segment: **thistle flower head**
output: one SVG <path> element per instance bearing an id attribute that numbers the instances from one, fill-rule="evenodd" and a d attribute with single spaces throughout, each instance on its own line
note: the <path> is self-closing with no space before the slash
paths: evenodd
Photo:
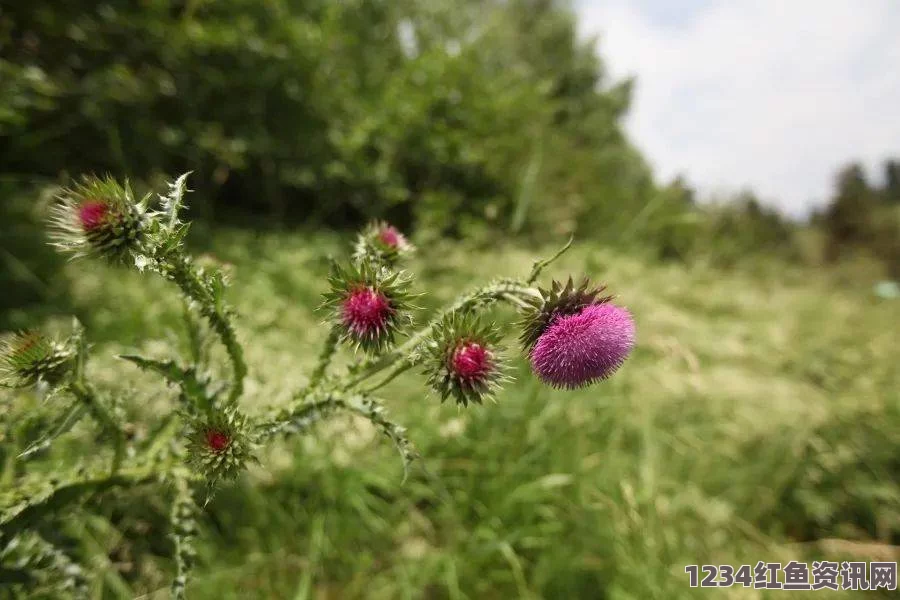
<path id="1" fill-rule="evenodd" d="M 52 385 L 59 383 L 69 371 L 72 365 L 74 353 L 67 345 L 52 340 L 36 332 L 11 334 L 0 342 L 0 381 L 14 387 L 26 387 L 44 381 Z"/>
<path id="2" fill-rule="evenodd" d="M 78 208 L 78 216 L 82 229 L 87 233 L 93 232 L 102 227 L 110 211 L 110 207 L 107 203 L 97 200 L 83 202 Z"/>
<path id="3" fill-rule="evenodd" d="M 210 483 L 232 479 L 253 459 L 252 450 L 252 441 L 249 436 L 245 419 L 232 408 L 218 413 L 201 417 L 189 425 L 188 437 L 190 454 L 189 459 L 192 465 L 206 476 Z"/>
<path id="4" fill-rule="evenodd" d="M 485 398 L 491 398 L 505 379 L 504 368 L 499 349 L 500 333 L 490 325 L 484 325 L 470 315 L 453 314 L 440 323 L 426 343 L 430 356 L 425 366 L 429 384 L 441 397 L 442 402 L 451 396 L 463 407 L 471 403 L 481 404 Z"/>
<path id="5" fill-rule="evenodd" d="M 325 306 L 331 310 L 333 326 L 338 328 L 345 340 L 366 351 L 378 353 L 391 344 L 398 329 L 410 321 L 410 301 L 413 297 L 409 290 L 409 279 L 402 273 L 383 267 L 363 263 L 344 268 L 334 264 L 329 278 L 330 290 L 325 296 Z"/>
<path id="6" fill-rule="evenodd" d="M 341 306 L 341 322 L 354 336 L 361 337 L 378 334 L 378 332 L 386 328 L 395 310 L 383 292 L 377 290 L 370 286 L 361 286 L 350 291 Z"/>
<path id="7" fill-rule="evenodd" d="M 398 248 L 401 244 L 406 242 L 405 238 L 394 226 L 386 225 L 378 232 L 378 240 L 388 248 Z"/>
<path id="8" fill-rule="evenodd" d="M 359 263 L 368 262 L 378 265 L 394 265 L 403 257 L 414 251 L 414 247 L 409 243 L 407 239 L 397 228 L 382 221 L 376 221 L 371 223 L 359 234 L 354 251 L 354 262 Z"/>
<path id="9" fill-rule="evenodd" d="M 530 362 L 535 373 L 546 383 L 555 387 L 571 389 L 582 387 L 611 376 L 621 365 L 628 356 L 634 345 L 635 329 L 633 319 L 627 310 L 609 302 L 588 305 L 573 314 L 560 314 L 553 318 L 550 324 L 539 336 L 530 353 Z"/>
<path id="10" fill-rule="evenodd" d="M 145 202 L 136 202 L 128 185 L 123 186 L 113 179 L 101 179 L 88 177 L 74 187 L 63 191 L 52 209 L 50 221 L 52 242 L 55 247 L 76 257 L 99 255 L 115 261 L 120 261 L 139 248 L 146 231 L 147 221 Z"/>
<path id="11" fill-rule="evenodd" d="M 531 306 L 526 312 L 522 323 L 523 329 L 520 339 L 526 351 L 531 351 L 538 339 L 554 320 L 559 316 L 576 314 L 582 311 L 587 306 L 609 302 L 612 296 L 602 296 L 605 286 L 593 287 L 590 281 L 585 277 L 577 287 L 571 277 L 563 284 L 554 280 L 549 289 L 539 289 L 540 297 L 532 298 L 529 302 Z"/>

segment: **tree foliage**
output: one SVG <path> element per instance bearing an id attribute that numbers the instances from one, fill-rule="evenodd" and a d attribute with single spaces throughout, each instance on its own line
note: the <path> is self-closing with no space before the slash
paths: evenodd
<path id="1" fill-rule="evenodd" d="M 12 4 L 0 14 L 1 148 L 5 170 L 23 179 L 56 178 L 62 171 L 109 173 L 147 180 L 162 172 L 193 170 L 205 184 L 197 190 L 197 215 L 253 214 L 279 222 L 303 220 L 351 227 L 374 217 L 384 217 L 408 228 L 414 221 L 442 233 L 459 233 L 473 223 L 507 228 L 518 201 L 525 168 L 537 144 L 551 147 L 537 182 L 536 202 L 525 223 L 547 222 L 546 208 L 567 216 L 570 229 L 592 214 L 598 224 L 611 206 L 631 204 L 650 175 L 639 156 L 627 147 L 619 123 L 629 104 L 630 84 L 609 82 L 591 41 L 578 40 L 574 16 L 562 3 L 546 0 L 463 2 L 416 0 L 289 1 L 222 0 L 215 2 L 168 0 L 57 3 L 45 1 Z"/>

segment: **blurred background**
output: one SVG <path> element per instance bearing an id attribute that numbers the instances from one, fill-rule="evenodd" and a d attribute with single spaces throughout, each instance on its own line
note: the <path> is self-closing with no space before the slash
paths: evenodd
<path id="1" fill-rule="evenodd" d="M 126 177 L 143 193 L 189 170 L 193 250 L 231 264 L 240 334 L 249 347 L 252 393 L 277 405 L 300 383 L 324 335 L 316 312 L 328 254 L 342 252 L 356 228 L 378 217 L 408 232 L 422 250 L 413 265 L 430 310 L 479 276 L 526 273 L 533 259 L 576 235 L 576 248 L 551 270 L 554 277 L 583 273 L 605 282 L 635 314 L 640 342 L 631 361 L 611 382 L 574 394 L 555 393 L 532 382 L 521 359 L 518 381 L 493 405 L 462 413 L 425 396 L 417 376 L 390 387 L 395 417 L 408 424 L 428 468 L 401 487 L 400 466 L 362 424 L 328 428 L 311 441 L 284 445 L 209 505 L 194 598 L 690 598 L 684 565 L 851 557 L 896 560 L 900 535 L 900 325 L 900 7 L 890 0 L 804 2 L 472 0 L 228 0 L 6 1 L 0 10 L 0 330 L 45 325 L 75 313 L 97 344 L 96 376 L 121 394 L 138 422 L 164 391 L 104 354 L 177 340 L 181 306 L 166 286 L 96 265 L 67 264 L 47 247 L 43 223 L 54 188 L 85 172 Z M 80 552 L 106 566 L 98 597 L 165 597 L 167 538 L 155 499 L 137 494 L 101 501 L 71 535 Z M 46 409 L 21 400 L 2 407 L 6 423 Z M 135 381 L 123 392 L 123 370 Z"/>

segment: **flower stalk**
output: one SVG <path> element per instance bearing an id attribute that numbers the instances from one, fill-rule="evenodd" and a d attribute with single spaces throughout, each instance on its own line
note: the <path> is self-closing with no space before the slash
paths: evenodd
<path id="1" fill-rule="evenodd" d="M 321 421 L 344 413 L 361 417 L 392 442 L 403 460 L 404 477 L 418 455 L 403 426 L 395 422 L 376 393 L 408 371 L 421 366 L 431 390 L 443 402 L 451 398 L 462 408 L 494 400 L 508 378 L 502 341 L 504 328 L 487 317 L 498 304 L 512 305 L 522 316 L 519 337 L 536 376 L 556 389 L 580 387 L 610 377 L 626 359 L 634 344 L 634 323 L 630 313 L 589 283 L 552 283 L 549 289 L 534 287 L 541 273 L 570 247 L 571 241 L 554 256 L 535 262 L 528 277 L 498 279 L 462 295 L 417 329 L 413 329 L 413 278 L 400 266 L 415 249 L 404 234 L 388 223 L 376 222 L 363 229 L 346 261 L 332 265 L 323 302 L 329 330 L 306 385 L 283 410 L 264 418 L 242 410 L 248 366 L 234 324 L 234 313 L 225 302 L 226 277 L 219 268 L 197 266 L 184 247 L 189 224 L 179 220 L 187 191 L 186 174 L 173 181 L 154 206 L 149 195 L 137 202 L 129 186 L 110 179 L 87 178 L 61 195 L 52 215 L 53 244 L 76 258 L 97 257 L 144 272 L 150 270 L 175 284 L 189 309 L 196 309 L 225 349 L 228 369 L 213 369 L 202 338 L 207 330 L 188 318 L 190 346 L 189 357 L 150 358 L 131 353 L 120 356 L 127 362 L 160 377 L 177 389 L 177 400 L 145 437 L 133 437 L 111 408 L 122 399 L 100 397 L 85 372 L 88 349 L 79 323 L 70 339 L 59 342 L 34 333 L 13 335 L 0 344 L 0 384 L 51 390 L 48 397 L 72 396 L 51 433 L 40 438 L 40 450 L 70 431 L 70 415 L 88 414 L 111 442 L 114 455 L 110 473 L 81 473 L 49 486 L 22 478 L 9 469 L 16 493 L 1 496 L 0 526 L 12 525 L 12 536 L 39 522 L 44 526 L 58 518 L 61 507 L 112 487 L 162 484 L 174 489 L 170 509 L 176 569 L 172 590 L 175 597 L 184 597 L 195 556 L 193 545 L 203 508 L 193 500 L 204 485 L 208 502 L 216 488 L 241 475 L 273 438 L 304 434 Z M 344 373 L 329 373 L 341 347 L 348 346 L 359 357 Z M 26 450 L 15 459 L 37 457 L 38 450 Z"/>

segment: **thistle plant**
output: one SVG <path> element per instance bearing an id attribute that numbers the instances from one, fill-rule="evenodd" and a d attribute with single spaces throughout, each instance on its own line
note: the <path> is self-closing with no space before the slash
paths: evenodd
<path id="1" fill-rule="evenodd" d="M 254 412 L 243 382 L 248 372 L 233 310 L 226 301 L 228 278 L 215 264 L 200 264 L 187 253 L 184 243 L 190 225 L 182 220 L 188 174 L 170 182 L 163 194 L 136 199 L 128 183 L 90 177 L 61 192 L 50 219 L 51 243 L 75 259 L 105 261 L 171 282 L 186 301 L 191 352 L 163 360 L 134 354 L 123 355 L 122 377 L 135 368 L 160 376 L 173 390 L 171 411 L 155 415 L 144 436 L 133 436 L 118 407 L 129 398 L 118 398 L 93 383 L 88 366 L 90 350 L 83 327 L 75 320 L 68 336 L 58 340 L 37 332 L 10 333 L 0 344 L 0 377 L 5 387 L 31 389 L 51 402 L 56 415 L 41 436 L 15 458 L 14 477 L 6 477 L 0 492 L 0 582 L 21 589 L 38 587 L 56 597 L 85 596 L 92 574 L 56 544 L 55 529 L 94 496 L 114 488 L 148 488 L 168 499 L 175 568 L 171 590 L 174 598 L 184 597 L 194 559 L 193 543 L 203 511 L 217 489 L 239 476 L 274 439 L 308 434 L 318 422 L 345 414 L 365 418 L 397 448 L 405 469 L 420 458 L 404 427 L 394 421 L 378 391 L 397 377 L 411 371 L 422 373 L 436 401 L 452 400 L 461 409 L 495 402 L 501 387 L 512 378 L 504 338 L 510 327 L 491 318 L 494 307 L 505 303 L 520 311 L 520 347 L 538 378 L 551 386 L 572 389 L 610 377 L 628 356 L 634 343 L 634 324 L 628 311 L 615 305 L 586 279 L 582 284 L 552 282 L 547 289 L 534 286 L 544 268 L 565 252 L 536 263 L 527 277 L 498 279 L 469 291 L 416 327 L 415 280 L 402 263 L 415 249 L 396 228 L 379 221 L 360 232 L 348 259 L 333 262 L 320 307 L 330 330 L 307 381 L 287 405 L 272 413 Z M 64 470 L 51 461 L 31 469 L 52 445 L 87 418 L 105 449 L 91 452 L 74 469 Z M 201 351 L 203 330 L 223 347 L 226 365 L 210 364 L 209 354 Z M 333 359 L 343 347 L 351 356 L 349 367 L 337 367 Z"/>

